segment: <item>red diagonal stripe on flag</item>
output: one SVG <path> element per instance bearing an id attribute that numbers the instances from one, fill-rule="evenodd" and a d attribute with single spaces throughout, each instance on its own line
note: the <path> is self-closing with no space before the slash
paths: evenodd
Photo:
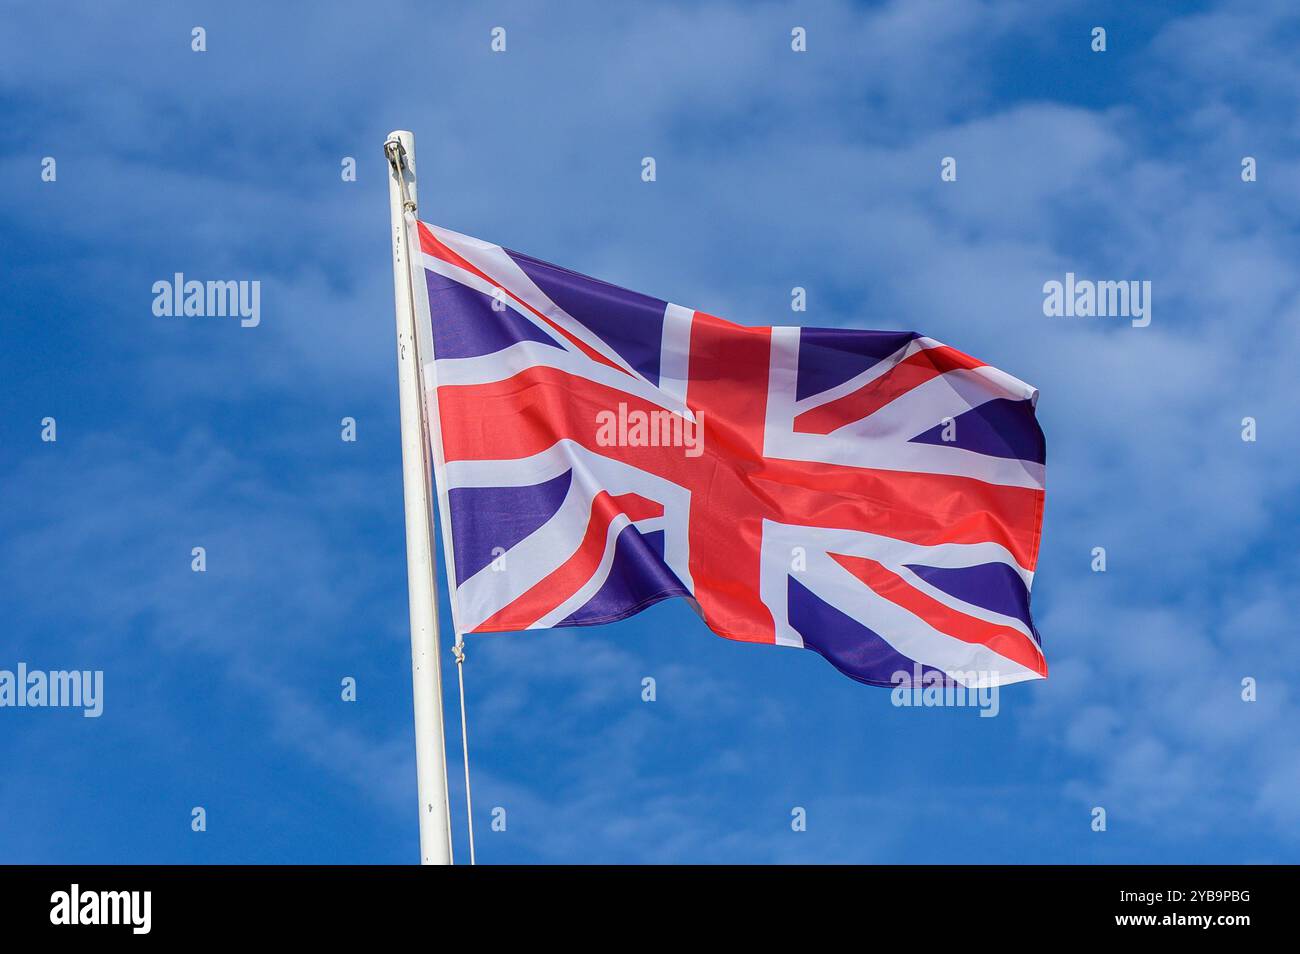
<path id="1" fill-rule="evenodd" d="M 796 416 L 793 427 L 799 433 L 828 434 L 841 427 L 861 419 L 877 411 L 909 391 L 948 371 L 959 369 L 972 369 L 983 366 L 982 362 L 948 346 L 938 346 L 922 350 L 901 361 L 887 372 L 853 392 Z"/>
<path id="2" fill-rule="evenodd" d="M 624 514 L 633 522 L 663 515 L 662 504 L 633 493 L 614 496 L 603 490 L 593 498 L 589 522 L 579 547 L 565 562 L 520 596 L 475 628 L 473 632 L 499 632 L 525 629 L 559 606 L 589 580 L 601 564 L 605 552 L 610 525 L 619 514 Z"/>
<path id="3" fill-rule="evenodd" d="M 1033 640 L 1018 630 L 970 616 L 952 608 L 915 588 L 899 575 L 871 558 L 829 553 L 831 557 L 880 596 L 905 609 L 939 631 L 967 643 L 978 643 L 1044 677 L 1047 673 L 1046 663 Z"/>
<path id="4" fill-rule="evenodd" d="M 624 373 L 628 373 L 625 369 L 601 354 L 520 298 L 502 284 L 465 259 L 438 239 L 422 222 L 417 222 L 422 251 L 473 274 L 499 289 L 533 314 L 584 353 L 589 358 Z"/>

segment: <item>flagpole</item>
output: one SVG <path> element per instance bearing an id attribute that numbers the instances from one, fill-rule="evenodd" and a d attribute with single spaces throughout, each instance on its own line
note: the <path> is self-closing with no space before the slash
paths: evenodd
<path id="1" fill-rule="evenodd" d="M 398 352 L 398 370 L 414 708 L 421 864 L 451 864 L 452 860 L 443 719 L 436 579 L 433 557 L 430 473 L 424 437 L 425 424 L 410 266 L 410 252 L 406 213 L 416 211 L 416 171 L 412 132 L 401 130 L 390 133 L 384 147 L 389 160 L 389 187 Z"/>

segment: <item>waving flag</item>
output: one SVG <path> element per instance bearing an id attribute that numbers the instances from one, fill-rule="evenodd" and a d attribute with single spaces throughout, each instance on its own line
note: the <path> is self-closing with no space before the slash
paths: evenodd
<path id="1" fill-rule="evenodd" d="M 747 327 L 631 291 L 435 226 L 416 222 L 412 267 L 430 434 L 456 631 L 463 634 L 599 624 L 625 618 L 668 596 L 688 598 L 713 632 L 730 639 L 813 649 L 854 680 L 875 685 L 895 685 L 895 673 L 934 672 L 969 687 L 1046 677 L 1047 668 L 1030 614 L 1030 590 L 1039 549 L 1044 493 L 1044 441 L 1034 415 L 1036 389 L 955 349 L 915 333 L 786 327 Z"/>

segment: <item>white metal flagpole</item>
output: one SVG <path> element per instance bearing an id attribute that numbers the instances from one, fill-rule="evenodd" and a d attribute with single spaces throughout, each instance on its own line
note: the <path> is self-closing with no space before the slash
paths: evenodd
<path id="1" fill-rule="evenodd" d="M 392 131 L 384 145 L 390 166 L 389 184 L 398 352 L 398 368 L 412 664 L 421 858 L 422 864 L 450 864 L 452 860 L 442 701 L 436 579 L 432 541 L 432 493 L 425 438 L 423 403 L 410 267 L 410 252 L 405 213 L 416 211 L 416 184 L 413 136 L 408 130 Z"/>

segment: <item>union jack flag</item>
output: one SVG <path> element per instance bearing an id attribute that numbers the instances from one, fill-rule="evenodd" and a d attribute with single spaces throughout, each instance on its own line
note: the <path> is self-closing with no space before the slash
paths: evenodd
<path id="1" fill-rule="evenodd" d="M 685 597 L 714 632 L 730 639 L 813 649 L 856 681 L 889 687 L 903 671 L 975 687 L 1046 677 L 1047 668 L 1030 612 L 1030 589 L 1040 546 L 1046 447 L 1034 413 L 1036 389 L 934 339 L 908 332 L 745 326 L 600 281 L 453 231 L 415 222 L 412 266 L 430 441 L 456 632 L 464 634 L 598 624 L 623 619 L 667 597 Z"/>

